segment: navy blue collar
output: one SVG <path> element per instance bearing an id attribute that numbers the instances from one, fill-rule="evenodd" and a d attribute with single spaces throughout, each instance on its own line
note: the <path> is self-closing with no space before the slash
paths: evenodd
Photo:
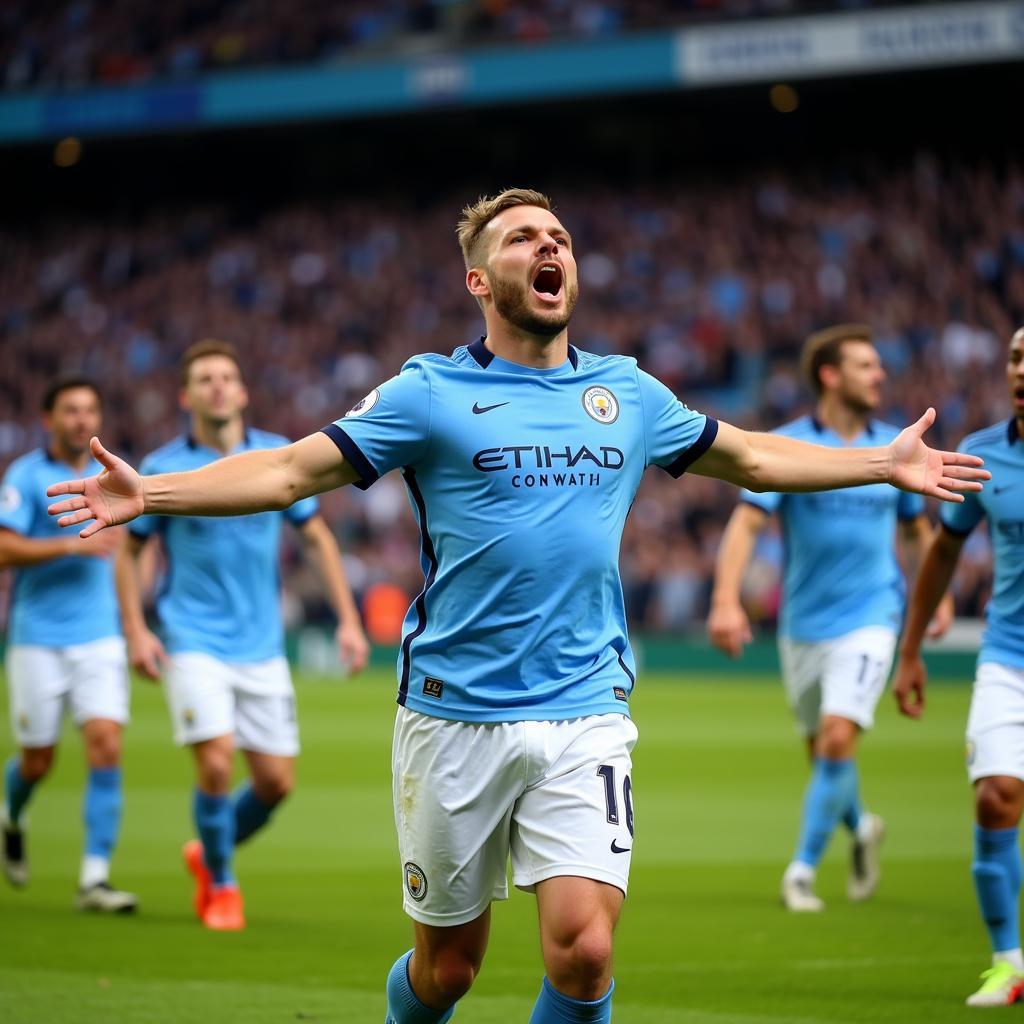
<path id="1" fill-rule="evenodd" d="M 810 417 L 812 425 L 817 433 L 823 433 L 828 429 L 813 413 Z M 864 432 L 868 437 L 873 437 L 875 433 L 875 426 L 872 420 L 868 419 L 865 423 Z"/>
<path id="2" fill-rule="evenodd" d="M 1016 417 L 1011 417 L 1008 423 L 1007 430 L 1008 442 L 1011 446 L 1020 439 L 1020 436 Z"/>
<path id="3" fill-rule="evenodd" d="M 494 354 L 485 346 L 485 336 L 481 336 L 478 340 L 467 346 L 469 352 L 482 368 L 486 369 L 494 358 Z M 578 368 L 578 351 L 570 344 L 568 347 L 568 358 L 574 371 Z"/>

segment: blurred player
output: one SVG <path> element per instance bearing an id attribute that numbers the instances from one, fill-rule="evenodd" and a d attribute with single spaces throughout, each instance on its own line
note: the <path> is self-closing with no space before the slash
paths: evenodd
<path id="1" fill-rule="evenodd" d="M 52 527 L 44 495 L 45 487 L 67 473 L 99 469 L 89 450 L 89 439 L 101 426 L 101 397 L 95 385 L 86 379 L 70 378 L 51 385 L 43 402 L 43 421 L 49 435 L 47 445 L 18 458 L 7 470 L 0 493 L 0 566 L 16 568 L 6 659 L 12 727 L 20 752 L 6 763 L 5 800 L 0 812 L 3 835 L 3 866 L 8 881 L 21 888 L 30 878 L 24 813 L 35 788 L 52 766 L 66 708 L 82 734 L 88 770 L 83 809 L 85 848 L 80 870 L 77 906 L 83 909 L 129 913 L 137 908 L 137 897 L 109 886 L 110 861 L 117 841 L 122 810 L 121 733 L 129 715 L 128 672 L 115 595 L 112 559 L 122 531 L 75 546 Z"/>
<path id="2" fill-rule="evenodd" d="M 904 578 L 896 554 L 897 523 L 911 566 L 917 565 L 931 532 L 921 497 L 881 483 L 852 490 L 790 495 L 744 491 L 726 529 L 718 556 L 708 631 L 713 644 L 735 658 L 751 638 L 749 621 L 740 601 L 742 579 L 759 534 L 772 513 L 779 514 L 784 534 L 784 594 L 779 626 L 779 652 L 787 695 L 812 757 L 812 775 L 805 794 L 798 846 L 781 882 L 782 903 L 791 911 L 816 912 L 825 906 L 813 890 L 817 866 L 835 829 L 842 821 L 853 836 L 847 896 L 856 901 L 868 899 L 879 883 L 879 848 L 885 830 L 880 816 L 861 810 L 856 757 L 859 732 L 872 728 L 875 708 L 888 679 L 905 603 Z M 808 338 L 801 362 L 817 398 L 816 412 L 780 427 L 776 433 L 834 447 L 862 448 L 894 440 L 900 430 L 871 418 L 880 403 L 885 374 L 867 326 L 837 324 Z M 935 629 L 943 633 L 952 619 L 952 602 L 946 601 Z"/>
<path id="3" fill-rule="evenodd" d="M 1024 970 L 1019 929 L 1019 902 L 1022 871 L 1018 832 L 1024 798 L 1024 331 L 1021 327 L 1010 340 L 1006 374 L 1014 416 L 966 437 L 960 450 L 983 457 L 992 470 L 992 485 L 981 495 L 970 495 L 962 505 L 942 509 L 941 524 L 926 554 L 911 601 L 893 688 L 902 712 L 917 719 L 924 711 L 926 672 L 920 652 L 925 626 L 952 578 L 965 539 L 984 517 L 987 521 L 993 554 L 994 588 L 986 613 L 987 624 L 978 658 L 973 694 L 967 725 L 968 775 L 974 787 L 976 818 L 972 872 L 981 915 L 988 930 L 992 948 L 992 967 L 982 975 L 982 986 L 966 1000 L 969 1006 L 992 1007 L 1014 1003 L 1024 992 Z"/>
<path id="4" fill-rule="evenodd" d="M 158 679 L 162 663 L 167 662 L 166 690 L 176 743 L 192 747 L 198 773 L 192 813 L 199 838 L 185 845 L 185 860 L 196 881 L 195 910 L 206 926 L 217 931 L 244 928 L 242 897 L 232 867 L 234 847 L 261 829 L 294 784 L 294 759 L 299 749 L 294 693 L 284 651 L 279 586 L 279 539 L 283 519 L 296 526 L 322 572 L 339 621 L 337 637 L 342 662 L 354 672 L 366 665 L 368 648 L 335 541 L 313 498 L 305 498 L 278 512 L 227 519 L 145 517 L 133 523 L 127 544 L 118 559 L 118 585 L 131 665 L 149 678 Z M 147 457 L 142 465 L 151 471 L 174 472 L 203 466 L 233 452 L 281 448 L 286 439 L 244 426 L 243 415 L 248 399 L 234 347 L 219 341 L 205 341 L 194 345 L 183 355 L 181 405 L 190 415 L 190 431 Z M 156 605 L 166 647 L 145 625 L 135 561 L 152 537 L 159 537 L 168 564 L 167 577 Z M 229 793 L 235 746 L 245 753 L 250 779 L 233 796 Z"/>
<path id="5" fill-rule="evenodd" d="M 51 487 L 48 493 L 76 495 L 52 508 L 66 526 L 95 518 L 84 536 L 143 513 L 232 515 L 288 506 L 298 498 L 352 482 L 363 488 L 400 466 L 422 532 L 423 589 L 408 612 L 401 649 L 392 778 L 407 912 L 414 920 L 415 948 L 397 960 L 387 980 L 388 1022 L 403 1024 L 447 1021 L 478 973 L 488 943 L 491 901 L 506 898 L 509 855 L 516 886 L 536 893 L 545 974 L 531 1024 L 611 1020 L 613 933 L 626 891 L 633 840 L 631 752 L 637 733 L 627 714 L 635 669 L 626 633 L 617 555 L 624 520 L 646 466 L 658 465 L 677 478 L 687 469 L 764 489 L 835 487 L 884 480 L 956 500 L 953 490 L 979 488 L 978 460 L 932 452 L 920 441 L 931 412 L 887 447 L 838 452 L 776 437 L 748 434 L 690 410 L 630 358 L 593 356 L 569 345 L 567 328 L 579 290 L 571 240 L 541 193 L 514 189 L 467 208 L 459 227 L 468 289 L 483 309 L 488 335 L 452 354 L 416 357 L 337 422 L 283 450 L 243 454 L 192 473 L 143 477 L 94 443 L 108 470 L 99 476 Z"/>

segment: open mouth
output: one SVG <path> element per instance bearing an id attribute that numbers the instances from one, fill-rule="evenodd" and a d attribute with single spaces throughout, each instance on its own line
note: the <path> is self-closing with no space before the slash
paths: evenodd
<path id="1" fill-rule="evenodd" d="M 1015 404 L 1020 405 L 1024 405 L 1024 386 L 1019 386 L 1014 389 L 1014 394 Z"/>
<path id="2" fill-rule="evenodd" d="M 563 282 L 563 273 L 560 264 L 548 262 L 540 265 L 534 275 L 532 285 L 534 292 L 549 302 L 558 299 L 561 294 Z"/>

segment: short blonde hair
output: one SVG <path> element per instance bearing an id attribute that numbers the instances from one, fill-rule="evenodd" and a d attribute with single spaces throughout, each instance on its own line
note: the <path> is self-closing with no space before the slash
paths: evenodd
<path id="1" fill-rule="evenodd" d="M 517 206 L 534 206 L 551 212 L 554 208 L 548 196 L 536 190 L 512 188 L 504 190 L 492 197 L 480 197 L 475 204 L 466 205 L 457 226 L 457 236 L 467 270 L 486 263 L 482 235 L 488 223 L 505 210 Z"/>
<path id="2" fill-rule="evenodd" d="M 839 366 L 842 358 L 842 346 L 847 342 L 856 341 L 872 343 L 873 335 L 870 325 L 848 323 L 828 327 L 809 336 L 804 345 L 800 360 L 802 371 L 816 395 L 820 396 L 824 392 L 819 370 L 824 366 Z"/>

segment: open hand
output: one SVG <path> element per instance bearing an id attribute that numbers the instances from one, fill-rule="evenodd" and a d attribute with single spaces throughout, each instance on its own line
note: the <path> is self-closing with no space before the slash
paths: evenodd
<path id="1" fill-rule="evenodd" d="M 930 449 L 922 440 L 923 435 L 935 420 L 935 410 L 930 407 L 919 420 L 902 431 L 890 445 L 890 482 L 900 489 L 924 494 L 952 502 L 962 502 L 964 498 L 960 492 L 976 492 L 982 490 L 982 482 L 990 479 L 991 474 L 982 468 L 983 462 L 979 457 L 964 454 Z"/>
<path id="2" fill-rule="evenodd" d="M 94 520 L 78 534 L 83 540 L 106 528 L 129 522 L 144 512 L 144 493 L 141 477 L 129 464 L 107 451 L 96 436 L 90 442 L 91 453 L 105 468 L 99 475 L 84 479 L 60 482 L 49 487 L 46 492 L 48 497 L 73 496 L 48 506 L 50 516 L 59 515 L 58 526 L 67 527 Z"/>

